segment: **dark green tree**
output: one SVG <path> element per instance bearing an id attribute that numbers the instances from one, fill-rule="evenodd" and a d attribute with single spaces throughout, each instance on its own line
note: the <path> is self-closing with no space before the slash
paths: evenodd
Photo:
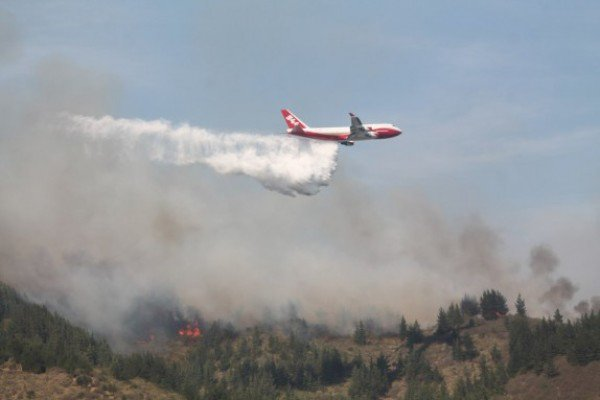
<path id="1" fill-rule="evenodd" d="M 355 367 L 351 375 L 348 393 L 352 399 L 375 400 L 387 392 L 390 382 L 388 378 L 387 362 L 383 356 L 380 356 L 375 364 L 371 362 L 367 365 L 362 365 Z"/>
<path id="2" fill-rule="evenodd" d="M 339 351 L 335 348 L 326 348 L 321 351 L 319 370 L 320 372 L 320 380 L 322 384 L 332 384 L 341 382 L 346 377 L 346 366 Z"/>
<path id="3" fill-rule="evenodd" d="M 402 316 L 399 325 L 399 337 L 402 341 L 403 340 L 407 338 L 408 330 L 407 323 L 404 317 L 405 316 Z"/>
<path id="4" fill-rule="evenodd" d="M 436 335 L 441 336 L 439 337 L 446 335 L 451 329 L 447 314 L 444 309 L 440 307 L 437 318 L 437 320 Z"/>
<path id="5" fill-rule="evenodd" d="M 88 371 L 95 366 L 106 366 L 110 364 L 112 357 L 112 353 L 105 341 L 96 338 L 85 330 L 71 324 L 65 319 L 49 311 L 46 307 L 30 303 L 5 284 L 0 283 L 0 360 L 5 360 L 11 357 L 28 371 L 43 372 L 52 367 L 60 367 L 70 372 L 77 370 Z"/>
<path id="6" fill-rule="evenodd" d="M 447 312 L 448 320 L 451 326 L 454 330 L 458 330 L 464 322 L 464 317 L 462 312 L 458 304 L 452 303 L 449 307 Z"/>
<path id="7" fill-rule="evenodd" d="M 424 348 L 417 349 L 419 350 L 410 349 L 405 359 L 405 379 L 409 382 L 415 380 L 434 382 L 442 382 L 443 380 L 438 370 L 430 365 L 424 355 Z"/>
<path id="8" fill-rule="evenodd" d="M 479 354 L 475 346 L 471 336 L 467 332 L 465 334 L 457 338 L 453 345 L 453 359 L 462 361 L 474 359 Z"/>
<path id="9" fill-rule="evenodd" d="M 522 298 L 520 293 L 519 293 L 516 301 L 515 306 L 517 313 L 518 316 L 525 317 L 526 315 L 526 309 L 525 302 Z"/>
<path id="10" fill-rule="evenodd" d="M 363 322 L 364 321 L 360 320 L 355 329 L 355 331 L 353 337 L 354 342 L 359 345 L 366 345 L 367 341 L 367 336 L 365 327 Z"/>
<path id="11" fill-rule="evenodd" d="M 417 320 L 415 320 L 414 324 L 410 325 L 408 329 L 407 335 L 406 346 L 410 348 L 414 346 L 414 344 L 417 344 L 423 342 L 424 338 L 424 336 L 419 324 Z"/>
<path id="12" fill-rule="evenodd" d="M 596 360 L 600 360 L 600 313 L 596 313 L 592 311 L 590 314 L 585 314 L 568 329 L 569 323 L 561 325 L 565 331 L 569 330 L 568 337 L 566 334 L 567 348 L 567 359 L 574 364 L 583 365 Z"/>
<path id="13" fill-rule="evenodd" d="M 471 336 L 469 333 L 465 333 L 462 337 L 462 344 L 463 342 L 464 350 L 463 355 L 464 359 L 469 360 L 474 358 L 477 357 L 478 353 Z"/>
<path id="14" fill-rule="evenodd" d="M 563 322 L 563 317 L 558 308 L 555 311 L 554 316 L 553 314 L 553 319 L 556 324 L 562 324 Z"/>
<path id="15" fill-rule="evenodd" d="M 532 367 L 532 351 L 534 340 L 527 318 L 516 317 L 509 322 L 509 354 L 508 371 L 513 375 L 522 370 L 526 370 Z"/>
<path id="16" fill-rule="evenodd" d="M 475 297 L 465 294 L 462 299 L 460 303 L 460 308 L 463 314 L 470 317 L 473 317 L 479 314 L 481 311 L 479 303 Z"/>
<path id="17" fill-rule="evenodd" d="M 499 291 L 491 289 L 493 290 L 485 290 L 482 295 L 480 299 L 480 304 L 482 316 L 487 320 L 493 320 L 505 315 L 508 311 L 506 299 Z"/>

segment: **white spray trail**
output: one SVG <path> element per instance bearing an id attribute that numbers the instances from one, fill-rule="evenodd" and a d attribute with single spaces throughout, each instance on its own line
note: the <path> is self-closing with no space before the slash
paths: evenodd
<path id="1" fill-rule="evenodd" d="M 118 119 L 108 116 L 97 118 L 75 115 L 67 116 L 68 130 L 88 136 L 96 140 L 117 140 L 126 155 L 140 152 L 151 160 L 178 165 L 205 164 L 222 174 L 243 174 L 254 178 L 267 188 L 288 195 L 314 195 L 324 186 L 328 185 L 336 168 L 338 147 L 336 143 L 319 142 L 281 135 L 263 135 L 244 133 L 215 133 L 202 128 L 183 124 L 175 126 L 164 120 Z"/>

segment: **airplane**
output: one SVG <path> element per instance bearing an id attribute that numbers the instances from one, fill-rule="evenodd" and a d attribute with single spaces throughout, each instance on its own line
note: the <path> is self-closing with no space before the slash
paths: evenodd
<path id="1" fill-rule="evenodd" d="M 350 146 L 354 145 L 355 141 L 375 139 L 385 139 L 397 136 L 403 131 L 392 124 L 387 123 L 363 125 L 360 119 L 353 113 L 349 113 L 351 120 L 351 125 L 348 127 L 329 127 L 311 128 L 304 123 L 288 109 L 282 109 L 281 112 L 288 128 L 286 133 L 298 136 L 314 139 L 332 141 L 336 141 L 343 145 Z"/>

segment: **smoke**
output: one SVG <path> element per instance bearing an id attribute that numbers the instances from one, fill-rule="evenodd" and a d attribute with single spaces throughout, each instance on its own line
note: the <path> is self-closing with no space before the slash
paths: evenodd
<path id="1" fill-rule="evenodd" d="M 551 311 L 556 309 L 560 309 L 566 311 L 565 305 L 572 300 L 578 289 L 567 277 L 560 277 L 556 280 L 552 275 L 559 265 L 560 261 L 558 257 L 550 247 L 546 245 L 538 245 L 531 249 L 529 266 L 533 274 L 533 280 L 538 283 L 538 287 L 546 289 L 538 299 L 545 307 L 545 311 Z"/>
<path id="2" fill-rule="evenodd" d="M 328 185 L 336 166 L 338 144 L 312 141 L 281 135 L 255 135 L 244 133 L 219 134 L 185 124 L 174 126 L 169 122 L 163 120 L 147 121 L 136 119 L 117 119 L 107 116 L 98 119 L 84 116 L 71 116 L 67 121 L 68 129 L 89 136 L 94 139 L 116 140 L 124 154 L 130 156 L 137 151 L 152 160 L 179 165 L 186 165 L 199 163 L 208 165 L 221 174 L 243 174 L 257 179 L 264 187 L 289 195 L 301 194 L 312 195 L 318 193 L 321 187 Z"/>
<path id="3" fill-rule="evenodd" d="M 543 303 L 547 303 L 553 308 L 563 308 L 566 302 L 571 300 L 578 289 L 570 280 L 564 277 L 562 277 L 557 279 L 549 289 L 541 296 L 540 301 Z"/>
<path id="4" fill-rule="evenodd" d="M 74 321 L 108 337 L 118 345 L 149 325 L 146 309 L 156 310 L 170 326 L 181 317 L 167 311 L 189 305 L 199 310 L 205 320 L 222 319 L 243 325 L 265 320 L 276 321 L 294 315 L 344 331 L 351 329 L 358 318 L 370 318 L 392 328 L 401 314 L 425 324 L 433 322 L 438 307 L 460 299 L 465 292 L 477 295 L 485 288 L 498 288 L 511 300 L 520 291 L 537 300 L 562 281 L 549 276 L 559 266 L 536 266 L 533 278 L 522 278 L 518 262 L 506 255 L 501 236 L 479 216 L 460 224 L 443 213 L 438 205 L 418 190 L 384 190 L 374 194 L 340 170 L 333 185 L 318 196 L 293 198 L 268 191 L 242 177 L 223 177 L 222 173 L 250 175 L 269 188 L 290 194 L 315 192 L 329 181 L 335 164 L 335 146 L 273 136 L 241 134 L 219 134 L 185 125 L 175 126 L 163 121 L 125 120 L 99 116 L 116 114 L 121 85 L 114 77 L 76 66 L 57 57 L 42 62 L 33 72 L 27 92 L 0 91 L 0 104 L 11 105 L 0 113 L 0 278 Z M 567 299 L 572 291 L 559 289 L 551 302 Z M 528 302 L 530 314 L 546 312 L 540 304 Z M 72 118 L 55 118 L 66 110 Z"/>
<path id="5" fill-rule="evenodd" d="M 591 310 L 597 313 L 598 312 L 600 312 L 600 296 L 592 296 L 591 301 Z"/>
<path id="6" fill-rule="evenodd" d="M 590 309 L 589 301 L 583 300 L 579 302 L 574 308 L 575 311 L 582 315 L 585 314 L 589 313 Z"/>
<path id="7" fill-rule="evenodd" d="M 590 313 L 591 312 L 597 313 L 600 312 L 600 296 L 592 296 L 590 301 L 585 300 L 581 300 L 574 308 L 575 311 L 581 315 Z"/>
<path id="8" fill-rule="evenodd" d="M 551 249 L 542 245 L 534 247 L 531 251 L 530 260 L 530 267 L 535 276 L 544 276 L 552 273 L 560 263 L 558 258 Z"/>

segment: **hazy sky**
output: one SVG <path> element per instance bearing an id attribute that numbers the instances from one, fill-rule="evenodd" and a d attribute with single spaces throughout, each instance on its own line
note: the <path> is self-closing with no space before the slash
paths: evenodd
<path id="1" fill-rule="evenodd" d="M 121 93 L 115 116 L 183 122 L 221 131 L 282 132 L 285 128 L 278 109 L 288 106 L 310 125 L 342 125 L 348 123 L 347 112 L 354 111 L 366 122 L 391 122 L 401 127 L 405 134 L 392 140 L 364 143 L 340 151 L 338 172 L 359 181 L 376 195 L 406 188 L 421 190 L 457 220 L 479 213 L 500 233 L 508 250 L 524 261 L 532 244 L 547 243 L 557 251 L 562 267 L 587 296 L 598 294 L 600 273 L 600 4 L 596 1 L 581 2 L 515 1 L 404 2 L 392 1 L 186 1 L 170 2 L 122 1 L 3 1 L 0 6 L 0 80 L 20 89 L 29 85 L 37 63 L 48 57 L 63 57 L 78 65 L 111 76 Z M 3 43 L 8 35 L 19 38 Z"/>

